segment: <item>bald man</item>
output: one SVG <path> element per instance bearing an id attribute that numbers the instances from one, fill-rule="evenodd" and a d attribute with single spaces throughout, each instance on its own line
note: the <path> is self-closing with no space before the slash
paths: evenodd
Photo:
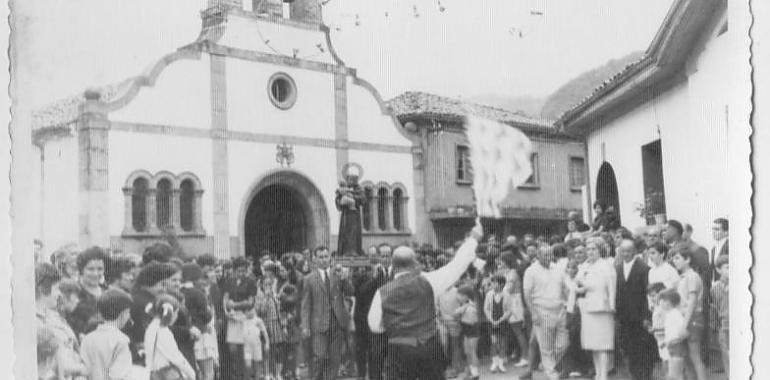
<path id="1" fill-rule="evenodd" d="M 375 294 L 368 316 L 368 323 L 373 333 L 386 333 L 388 338 L 385 363 L 385 380 L 443 380 L 447 364 L 438 335 L 438 329 L 436 321 L 435 297 L 446 291 L 453 283 L 459 279 L 476 257 L 475 250 L 484 232 L 478 219 L 470 235 L 459 248 L 452 261 L 446 265 L 430 273 L 423 273 L 419 270 L 416 255 L 413 249 L 403 246 L 397 248 L 393 253 L 392 264 L 395 274 L 394 279 L 379 289 Z"/>
<path id="2" fill-rule="evenodd" d="M 620 326 L 620 337 L 621 347 L 626 357 L 629 371 L 633 380 L 650 380 L 657 352 L 654 336 L 647 331 L 645 324 L 649 324 L 651 320 L 651 313 L 648 306 L 647 294 L 649 266 L 644 263 L 640 256 L 634 241 L 630 239 L 622 239 L 617 249 L 617 254 L 623 260 L 616 268 L 617 273 L 616 308 L 616 316 Z"/>

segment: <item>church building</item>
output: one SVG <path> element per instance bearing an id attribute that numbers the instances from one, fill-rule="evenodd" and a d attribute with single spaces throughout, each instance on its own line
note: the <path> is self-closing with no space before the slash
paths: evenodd
<path id="1" fill-rule="evenodd" d="M 32 134 L 40 159 L 40 238 L 49 250 L 74 241 L 81 247 L 100 245 L 119 251 L 140 253 L 148 244 L 173 239 L 189 254 L 211 253 L 222 258 L 244 255 L 257 255 L 264 250 L 279 253 L 323 245 L 335 249 L 340 218 L 333 199 L 344 169 L 352 165 L 360 169 L 367 199 L 363 214 L 363 247 L 382 242 L 398 244 L 418 234 L 415 221 L 422 208 L 422 181 L 413 169 L 420 155 L 418 143 L 412 140 L 372 85 L 359 77 L 335 52 L 317 0 L 296 0 L 289 4 L 274 0 L 212 0 L 202 14 L 202 28 L 197 40 L 160 58 L 145 71 L 116 84 L 91 88 L 79 95 L 58 102 L 33 114 Z"/>

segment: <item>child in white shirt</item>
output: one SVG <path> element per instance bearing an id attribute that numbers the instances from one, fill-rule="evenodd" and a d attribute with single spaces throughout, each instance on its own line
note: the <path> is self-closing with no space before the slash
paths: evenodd
<path id="1" fill-rule="evenodd" d="M 646 329 L 654 336 L 659 347 L 659 355 L 664 363 L 668 361 L 669 356 L 667 348 L 662 348 L 659 346 L 665 342 L 665 334 L 664 330 L 665 324 L 665 313 L 662 308 L 658 305 L 660 293 L 666 290 L 666 286 L 663 282 L 650 283 L 647 290 L 648 303 L 652 316 L 650 325 Z"/>
<path id="2" fill-rule="evenodd" d="M 688 356 L 687 351 L 687 324 L 682 313 L 678 308 L 681 298 L 675 289 L 670 289 L 659 294 L 659 305 L 664 314 L 664 342 L 659 346 L 668 349 L 669 361 L 668 375 L 670 380 L 680 380 L 684 379 L 684 359 Z"/>
<path id="3" fill-rule="evenodd" d="M 264 345 L 264 351 L 269 351 L 270 344 L 267 330 L 263 320 L 257 315 L 255 309 L 251 308 L 245 312 L 242 322 L 244 347 L 243 347 L 244 361 L 248 375 L 252 378 L 256 380 L 261 378 L 263 371 L 263 343 Z"/>

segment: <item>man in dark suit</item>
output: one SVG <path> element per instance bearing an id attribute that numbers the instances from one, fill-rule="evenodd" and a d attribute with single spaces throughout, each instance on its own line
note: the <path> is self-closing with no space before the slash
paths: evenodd
<path id="1" fill-rule="evenodd" d="M 355 327 L 356 362 L 359 380 L 365 379 L 368 373 L 370 380 L 382 380 L 382 361 L 384 353 L 380 351 L 376 344 L 380 334 L 372 334 L 367 322 L 367 317 L 374 295 L 378 288 L 388 282 L 387 268 L 382 265 L 376 253 L 370 256 L 372 267 L 368 268 L 361 268 L 353 277 L 353 284 L 355 291 L 355 305 L 353 315 Z"/>
<path id="2" fill-rule="evenodd" d="M 710 296 L 711 285 L 715 282 L 719 280 L 719 274 L 716 270 L 716 263 L 719 258 L 723 256 L 729 256 L 729 221 L 725 218 L 718 218 L 714 220 L 712 228 L 712 236 L 715 242 L 709 253 L 708 270 L 704 279 L 704 306 L 703 310 L 711 310 L 712 301 Z M 712 321 L 707 318 L 705 321 L 704 332 L 704 341 L 701 346 L 703 350 L 702 354 L 708 364 L 716 364 L 715 372 L 722 372 L 725 370 L 719 366 L 721 360 L 712 360 L 719 357 L 718 340 L 716 336 L 709 333 L 712 329 L 709 326 Z"/>
<path id="3" fill-rule="evenodd" d="M 333 270 L 329 269 L 331 256 L 327 247 L 319 247 L 314 250 L 313 257 L 316 264 L 316 269 L 310 272 L 303 280 L 301 311 L 301 328 L 303 336 L 311 339 L 312 349 L 311 380 L 331 380 L 336 378 L 341 359 L 345 336 L 345 330 L 350 324 L 350 316 L 344 304 L 344 297 L 354 295 L 348 272 L 339 266 Z"/>
<path id="4" fill-rule="evenodd" d="M 648 305 L 647 298 L 648 276 L 649 268 L 639 256 L 636 243 L 629 239 L 623 239 L 617 249 L 617 254 L 622 257 L 622 262 L 616 266 L 617 276 L 616 307 L 616 316 L 620 325 L 621 347 L 626 357 L 630 374 L 634 380 L 650 380 L 655 359 L 657 352 L 654 338 L 647 330 L 645 326 L 651 319 L 651 315 Z"/>
<path id="5" fill-rule="evenodd" d="M 718 218 L 714 220 L 712 231 L 712 235 L 715 242 L 710 253 L 709 268 L 710 282 L 718 281 L 720 275 L 716 272 L 715 265 L 716 261 L 722 256 L 729 256 L 729 221 L 725 218 Z"/>

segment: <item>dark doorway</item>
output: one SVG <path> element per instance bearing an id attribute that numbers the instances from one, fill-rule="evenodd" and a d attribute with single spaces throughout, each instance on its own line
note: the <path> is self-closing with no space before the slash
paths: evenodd
<path id="1" fill-rule="evenodd" d="M 646 218 L 647 223 L 651 224 L 655 223 L 654 215 L 665 215 L 666 211 L 665 202 L 663 173 L 661 140 L 657 140 L 649 144 L 642 146 L 643 186 L 644 186 L 645 206 L 648 211 Z"/>
<path id="2" fill-rule="evenodd" d="M 266 187 L 259 191 L 253 199 L 247 211 L 245 223 L 245 247 L 247 256 L 257 257 L 265 250 L 278 255 L 291 251 L 299 252 L 307 246 L 307 220 L 305 202 L 297 191 L 285 185 L 275 184 Z"/>
<path id="3" fill-rule="evenodd" d="M 618 219 L 618 223 L 621 223 L 620 216 L 618 188 L 616 178 L 613 168 L 608 162 L 604 162 L 600 167 L 597 178 L 596 191 L 596 200 L 601 203 L 603 203 L 608 209 L 611 205 L 614 209 Z"/>

